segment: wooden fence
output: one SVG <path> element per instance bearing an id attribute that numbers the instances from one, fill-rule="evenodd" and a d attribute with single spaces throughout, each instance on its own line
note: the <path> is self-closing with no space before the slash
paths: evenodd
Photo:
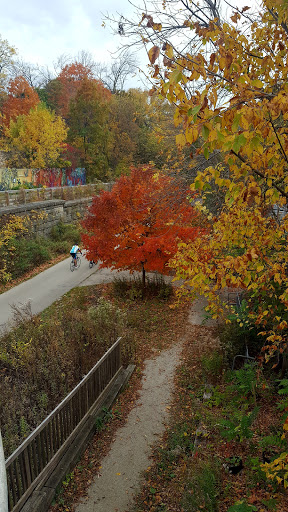
<path id="1" fill-rule="evenodd" d="M 6 461 L 9 507 L 9 511 L 15 512 L 19 511 L 34 489 L 48 478 L 67 448 L 87 419 L 101 398 L 105 389 L 114 381 L 121 369 L 121 353 L 120 346 L 121 338 L 119 338 L 92 369 L 74 389 L 27 438 Z"/>

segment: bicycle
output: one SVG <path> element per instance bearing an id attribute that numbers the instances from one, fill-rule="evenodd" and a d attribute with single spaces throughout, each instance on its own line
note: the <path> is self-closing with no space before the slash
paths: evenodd
<path id="1" fill-rule="evenodd" d="M 78 269 L 80 267 L 81 263 L 80 255 L 79 257 L 77 254 L 76 259 L 76 266 L 74 260 L 72 257 L 72 261 L 70 263 L 70 269 L 72 273 L 73 271 Z"/>
<path id="2" fill-rule="evenodd" d="M 92 269 L 94 265 L 95 265 L 97 264 L 93 261 L 95 260 L 90 260 L 89 263 L 89 269 Z"/>

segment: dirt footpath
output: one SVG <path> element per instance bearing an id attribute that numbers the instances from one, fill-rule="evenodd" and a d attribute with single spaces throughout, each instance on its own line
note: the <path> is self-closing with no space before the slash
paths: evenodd
<path id="1" fill-rule="evenodd" d="M 108 455 L 104 458 L 100 471 L 88 492 L 88 498 L 76 508 L 76 512 L 125 512 L 134 495 L 139 489 L 141 478 L 141 474 L 149 465 L 149 457 L 151 450 L 151 446 L 165 429 L 165 423 L 169 413 L 167 408 L 169 404 L 173 383 L 174 372 L 178 364 L 181 351 L 181 342 L 171 348 L 162 352 L 155 359 L 146 361 L 142 382 L 142 387 L 139 398 L 129 415 L 125 426 L 117 431 L 116 438 Z"/>
<path id="2" fill-rule="evenodd" d="M 155 358 L 146 361 L 139 398 L 129 415 L 124 426 L 118 430 L 110 451 L 107 456 L 103 459 L 100 472 L 95 478 L 88 491 L 88 496 L 76 507 L 76 512 L 126 512 L 132 503 L 133 497 L 140 489 L 143 473 L 149 466 L 149 459 L 151 452 L 151 447 L 165 430 L 165 423 L 168 419 L 169 413 L 168 409 L 172 394 L 175 371 L 179 363 L 182 345 L 179 343 L 160 353 Z M 201 300 L 191 307 L 189 322 L 194 325 L 200 325 L 204 317 L 204 304 Z"/>

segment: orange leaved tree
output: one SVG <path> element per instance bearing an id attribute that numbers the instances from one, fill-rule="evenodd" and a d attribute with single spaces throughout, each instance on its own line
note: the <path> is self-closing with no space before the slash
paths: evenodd
<path id="1" fill-rule="evenodd" d="M 36 107 L 40 102 L 39 97 L 37 93 L 28 83 L 24 77 L 19 76 L 12 80 L 11 80 L 9 84 L 7 97 L 2 106 L 3 122 L 4 126 L 9 126 L 10 120 L 15 121 L 19 115 L 27 115 L 31 109 Z"/>
<path id="2" fill-rule="evenodd" d="M 145 271 L 157 271 L 165 274 L 169 273 L 168 261 L 176 253 L 178 242 L 192 240 L 201 234 L 201 230 L 198 215 L 191 205 L 191 195 L 184 181 L 170 177 L 157 171 L 151 166 L 132 168 L 130 176 L 121 176 L 114 186 L 111 192 L 102 191 L 100 195 L 94 198 L 88 214 L 82 223 L 83 230 L 82 241 L 87 250 L 87 258 L 101 261 L 101 266 L 120 270 L 141 271 L 143 284 L 145 287 Z"/>

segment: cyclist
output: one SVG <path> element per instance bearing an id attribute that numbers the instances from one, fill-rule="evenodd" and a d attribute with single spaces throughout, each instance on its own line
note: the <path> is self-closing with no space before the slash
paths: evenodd
<path id="1" fill-rule="evenodd" d="M 82 252 L 80 248 L 76 243 L 75 245 L 73 245 L 70 251 L 70 253 L 74 262 L 74 265 L 77 266 L 77 254 L 79 251 L 82 256 Z"/>

